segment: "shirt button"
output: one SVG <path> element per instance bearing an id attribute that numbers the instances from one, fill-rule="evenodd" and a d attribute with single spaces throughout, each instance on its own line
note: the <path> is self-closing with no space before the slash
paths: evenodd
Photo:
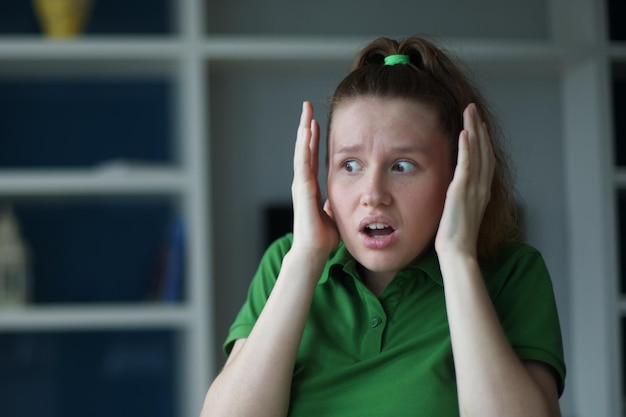
<path id="1" fill-rule="evenodd" d="M 378 326 L 378 325 L 382 323 L 382 319 L 378 317 L 373 317 L 375 318 L 372 318 L 370 323 L 372 328 L 374 328 Z"/>

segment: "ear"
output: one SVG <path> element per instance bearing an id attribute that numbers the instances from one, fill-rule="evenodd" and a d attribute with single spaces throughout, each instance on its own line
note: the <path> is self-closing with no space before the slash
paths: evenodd
<path id="1" fill-rule="evenodd" d="M 331 205 L 329 199 L 326 199 L 324 205 L 323 204 L 323 209 L 330 218 L 334 221 L 335 221 Z"/>

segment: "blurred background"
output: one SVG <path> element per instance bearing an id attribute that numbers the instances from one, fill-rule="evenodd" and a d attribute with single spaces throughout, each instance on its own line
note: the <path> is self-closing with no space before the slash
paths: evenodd
<path id="1" fill-rule="evenodd" d="M 284 0 L 0 0 L 0 415 L 4 417 L 142 416 L 197 417 L 206 389 L 223 364 L 222 341 L 242 302 L 264 248 L 274 236 L 288 231 L 293 142 L 302 100 L 311 100 L 325 132 L 327 100 L 361 46 L 379 36 L 401 37 L 416 33 L 432 35 L 439 44 L 466 63 L 501 122 L 517 173 L 518 199 L 524 215 L 525 240 L 541 250 L 551 271 L 563 329 L 568 375 L 561 403 L 564 417 L 623 417 L 626 266 L 622 238 L 626 233 L 626 64 L 626 8 L 621 0 L 487 0 L 300 2 Z"/>

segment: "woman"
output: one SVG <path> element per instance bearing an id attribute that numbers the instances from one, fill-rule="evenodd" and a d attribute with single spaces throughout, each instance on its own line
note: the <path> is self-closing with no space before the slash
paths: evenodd
<path id="1" fill-rule="evenodd" d="M 558 399 L 563 389 L 565 372 L 559 323 L 549 275 L 540 254 L 529 246 L 516 242 L 515 205 L 506 159 L 500 147 L 494 123 L 480 95 L 449 57 L 424 38 L 412 37 L 399 42 L 381 37 L 362 49 L 350 74 L 340 83 L 331 100 L 328 131 L 327 180 L 328 199 L 322 206 L 317 174 L 320 133 L 310 103 L 304 102 L 295 148 L 293 185 L 294 232 L 273 243 L 266 253 L 252 282 L 247 300 L 234 323 L 225 345 L 229 360 L 208 391 L 201 416 L 293 416 L 560 416 Z"/>

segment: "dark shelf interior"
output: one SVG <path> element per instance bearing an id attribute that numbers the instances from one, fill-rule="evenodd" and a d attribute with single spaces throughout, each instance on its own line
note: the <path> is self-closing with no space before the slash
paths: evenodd
<path id="1" fill-rule="evenodd" d="M 626 27 L 623 22 L 626 18 L 626 2 L 623 0 L 608 0 L 607 5 L 609 32 L 609 39 L 613 41 L 626 41 Z"/>
<path id="2" fill-rule="evenodd" d="M 626 62 L 614 62 L 611 67 L 612 97 L 613 125 L 615 162 L 617 166 L 626 167 Z"/>
<path id="3" fill-rule="evenodd" d="M 20 199 L 10 202 L 31 255 L 32 304 L 61 303 L 92 303 L 137 302 L 152 300 L 163 300 L 164 295 L 160 291 L 164 277 L 164 268 L 173 237 L 173 228 L 178 220 L 174 202 L 166 198 L 125 199 L 105 197 L 97 199 Z M 177 294 L 167 301 L 179 301 L 184 272 L 181 268 L 177 272 Z"/>
<path id="4" fill-rule="evenodd" d="M 0 80 L 0 134 L 3 150 L 0 154 L 0 168 L 43 168 L 60 167 L 67 168 L 90 167 L 105 162 L 118 159 L 156 163 L 168 163 L 173 161 L 173 113 L 171 108 L 173 89 L 170 80 L 145 78 L 79 79 L 64 78 L 36 79 L 21 78 Z"/>
<path id="5" fill-rule="evenodd" d="M 131 416 L 175 417 L 177 408 L 176 388 L 177 380 L 175 348 L 178 334 L 171 331 L 158 331 L 116 332 L 23 333 L 0 333 L 0 415 L 7 417 L 40 416 L 61 417 L 92 417 Z"/>

